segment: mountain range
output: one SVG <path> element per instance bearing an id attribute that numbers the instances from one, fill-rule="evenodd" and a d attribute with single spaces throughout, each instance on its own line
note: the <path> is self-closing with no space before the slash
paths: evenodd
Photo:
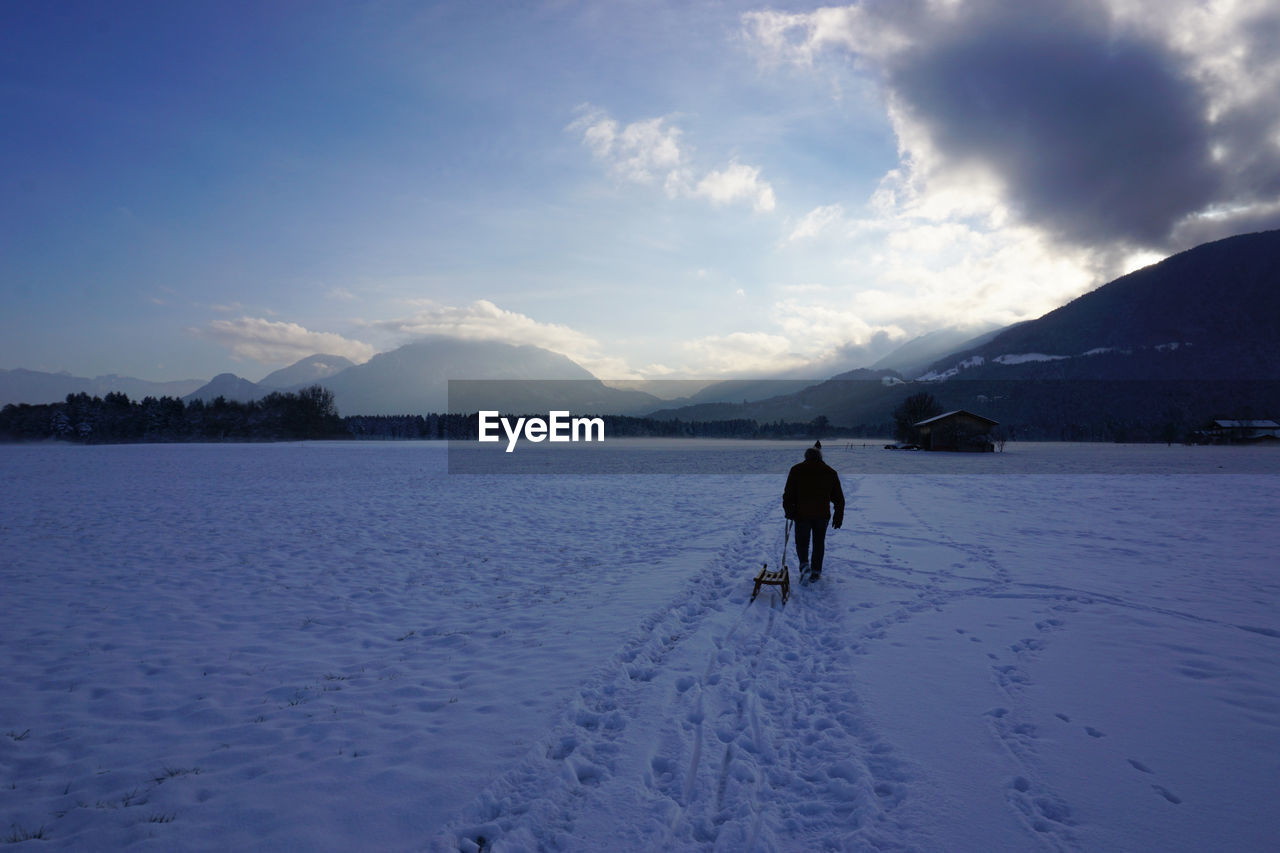
<path id="1" fill-rule="evenodd" d="M 804 422 L 822 413 L 835 425 L 862 426 L 874 433 L 890 426 L 892 410 L 910 394 L 927 392 L 946 409 L 967 408 L 1003 422 L 1026 438 L 1143 438 L 1188 430 L 1202 419 L 1273 417 L 1280 411 L 1280 230 L 1233 237 L 1196 247 L 1113 281 L 1041 317 L 971 339 L 923 368 L 906 374 L 883 369 L 853 371 L 784 396 L 735 405 L 727 403 L 672 408 L 660 413 L 666 417 Z"/>
<path id="2" fill-rule="evenodd" d="M 963 348 L 979 346 L 1003 331 L 1022 324 L 1006 327 L 994 326 L 976 329 L 969 327 L 946 328 L 922 335 L 902 345 L 870 366 L 874 370 L 892 370 L 903 376 L 917 376 L 923 373 L 935 362 Z"/>
<path id="3" fill-rule="evenodd" d="M 1202 245 L 1110 282 L 1037 319 L 970 337 L 955 329 L 938 331 L 909 342 L 873 365 L 817 382 L 765 379 L 688 384 L 689 393 L 673 400 L 671 392 L 649 394 L 644 383 L 606 384 L 566 357 L 537 347 L 439 337 L 424 338 L 358 364 L 336 355 L 316 354 L 254 382 L 226 373 L 209 381 L 151 382 L 112 375 L 89 379 L 25 370 L 0 370 L 0 404 L 55 402 L 75 393 L 124 392 L 134 399 L 165 396 L 246 401 L 319 383 L 331 390 L 342 415 L 388 415 L 498 408 L 508 412 L 543 412 L 561 408 L 577 413 L 646 414 L 692 420 L 753 419 L 759 422 L 806 422 L 821 416 L 838 425 L 883 425 L 904 396 L 926 390 L 950 407 L 982 408 L 994 418 L 1023 422 L 1078 418 L 1092 407 L 1114 419 L 1157 408 L 1190 417 L 1214 407 L 1217 416 L 1275 416 L 1279 403 L 1273 391 L 1280 374 L 1280 230 L 1233 237 Z"/>
<path id="4" fill-rule="evenodd" d="M 932 363 L 924 375 L 931 378 L 1075 379 L 1212 380 L 1280 379 L 1280 230 L 1232 237 L 1197 247 L 1130 274 L 1086 294 L 1036 320 L 1005 329 L 986 340 L 971 341 Z"/>
<path id="5" fill-rule="evenodd" d="M 140 400 L 146 397 L 184 397 L 206 384 L 206 380 L 194 379 L 165 382 L 155 382 L 111 374 L 93 378 L 77 377 L 65 372 L 53 373 L 18 368 L 11 370 L 0 369 L 0 405 L 23 403 L 34 404 L 60 402 L 70 394 L 86 394 L 100 397 L 112 392 L 124 393 L 132 399 Z"/>
<path id="6" fill-rule="evenodd" d="M 343 356 L 318 354 L 303 359 L 287 367 L 272 372 L 257 383 L 261 387 L 279 390 L 291 390 L 322 382 L 343 371 L 355 366 L 356 364 Z"/>
<path id="7" fill-rule="evenodd" d="M 491 341 L 468 341 L 436 336 L 427 338 L 378 355 L 331 377 L 322 384 L 333 392 L 339 411 L 345 414 L 378 415 L 473 411 L 489 408 L 526 412 L 565 409 L 576 412 L 632 413 L 656 406 L 657 399 L 646 393 L 610 388 L 566 356 L 528 345 L 519 346 Z"/>

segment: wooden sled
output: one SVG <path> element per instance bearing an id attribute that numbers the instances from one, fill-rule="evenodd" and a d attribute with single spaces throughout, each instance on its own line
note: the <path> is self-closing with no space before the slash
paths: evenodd
<path id="1" fill-rule="evenodd" d="M 762 585 L 779 586 L 783 605 L 787 602 L 790 592 L 789 572 L 784 560 L 782 568 L 776 571 L 768 571 L 767 563 L 763 564 L 762 568 L 754 580 L 754 588 L 750 599 L 752 603 L 757 597 Z"/>

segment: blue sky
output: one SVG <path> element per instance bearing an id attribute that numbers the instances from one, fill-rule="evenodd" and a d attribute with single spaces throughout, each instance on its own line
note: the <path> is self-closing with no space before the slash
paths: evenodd
<path id="1" fill-rule="evenodd" d="M 1134 0 L 1077 3 L 904 0 L 837 6 L 735 2 L 560 2 L 539 3 L 6 3 L 0 11 L 0 157 L 6 165 L 0 204 L 0 366 L 176 380 L 230 371 L 252 379 L 318 351 L 362 360 L 428 333 L 536 344 L 565 353 L 602 377 L 755 375 L 785 370 L 815 377 L 869 362 L 911 337 L 943 326 L 1005 323 L 1036 316 L 1126 270 L 1211 238 L 1280 225 L 1280 132 L 1274 93 L 1280 82 L 1280 15 L 1264 2 L 1176 3 Z"/>

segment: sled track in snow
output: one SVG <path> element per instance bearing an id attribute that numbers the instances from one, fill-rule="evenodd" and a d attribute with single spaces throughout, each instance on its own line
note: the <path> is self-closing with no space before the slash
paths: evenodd
<path id="1" fill-rule="evenodd" d="M 829 534 L 827 569 L 817 586 L 795 585 L 785 607 L 776 588 L 768 587 L 750 604 L 751 580 L 763 560 L 778 566 L 785 541 L 777 499 L 762 502 L 667 606 L 646 618 L 608 666 L 580 688 L 559 723 L 513 768 L 493 781 L 433 842 L 431 850 L 869 850 L 935 850 L 928 825 L 903 806 L 923 774 L 876 731 L 858 696 L 857 661 L 902 623 L 973 597 L 1044 599 L 1053 612 L 1015 646 L 989 652 L 991 681 L 1007 699 L 983 715 L 988 729 L 1014 762 L 1006 793 L 1008 805 L 1042 849 L 1079 850 L 1072 807 L 1050 787 L 1036 764 L 1036 728 L 1025 719 L 1018 698 L 1032 664 L 1054 632 L 1063 629 L 1078 600 L 1075 591 L 1023 588 L 990 548 L 960 541 L 915 509 L 900 484 L 890 492 L 898 522 Z M 896 552 L 940 548 L 956 554 L 951 563 L 922 568 Z M 866 588 L 904 593 L 899 599 L 874 604 L 856 597 Z M 846 482 L 850 520 L 855 520 L 861 482 Z"/>
<path id="2" fill-rule="evenodd" d="M 750 581 L 763 558 L 776 565 L 783 545 L 782 518 L 775 498 L 751 513 L 742 530 L 713 555 L 669 607 L 643 621 L 635 638 L 571 700 L 563 719 L 511 770 L 494 781 L 431 845 L 438 850 L 527 849 L 708 850 L 909 850 L 910 826 L 894 818 L 914 772 L 870 727 L 855 690 L 856 631 L 845 621 L 853 609 L 843 599 L 842 583 L 826 578 L 817 587 L 795 587 L 787 606 L 773 590 L 749 604 Z"/>

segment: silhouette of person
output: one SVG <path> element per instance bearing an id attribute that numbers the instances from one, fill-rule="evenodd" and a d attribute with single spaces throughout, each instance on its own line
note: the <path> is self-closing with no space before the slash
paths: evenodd
<path id="1" fill-rule="evenodd" d="M 819 444 L 804 451 L 804 460 L 790 469 L 784 489 L 783 506 L 786 518 L 793 520 L 795 527 L 795 546 L 801 572 L 811 569 L 810 578 L 817 579 L 821 576 L 825 546 L 825 538 L 828 521 L 837 529 L 842 526 L 845 501 L 838 473 L 823 461 Z M 810 562 L 810 543 L 812 539 L 812 562 Z"/>

